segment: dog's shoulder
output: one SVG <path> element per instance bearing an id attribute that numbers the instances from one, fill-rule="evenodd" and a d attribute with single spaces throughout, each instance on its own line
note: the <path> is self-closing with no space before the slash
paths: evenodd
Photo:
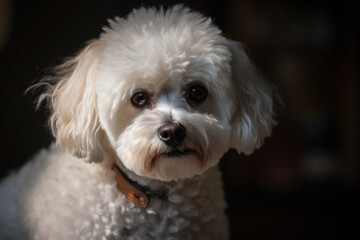
<path id="1" fill-rule="evenodd" d="M 86 229 L 82 224 L 88 224 L 91 229 L 96 222 L 96 212 L 102 202 L 113 202 L 119 195 L 113 180 L 112 172 L 107 172 L 103 169 L 95 164 L 90 164 L 58 149 L 53 145 L 47 149 L 43 149 L 18 171 L 11 174 L 0 184 L 0 199 L 3 204 L 0 205 L 0 229 L 9 229 L 12 238 L 16 229 L 22 229 L 24 233 L 19 233 L 19 239 L 27 239 L 27 234 L 32 234 L 25 229 L 37 229 L 36 234 L 42 239 L 48 239 L 47 236 L 55 236 L 55 239 L 72 239 L 65 236 L 76 236 L 75 229 Z M 0 239 L 6 239 L 6 232 L 0 233 Z M 102 216 L 99 212 L 97 216 Z M 98 222 L 102 222 L 99 217 Z"/>

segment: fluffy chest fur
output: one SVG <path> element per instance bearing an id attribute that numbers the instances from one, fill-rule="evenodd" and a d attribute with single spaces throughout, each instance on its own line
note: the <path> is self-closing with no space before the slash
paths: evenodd
<path id="1" fill-rule="evenodd" d="M 151 199 L 148 207 L 144 209 L 137 206 L 126 198 L 117 188 L 113 171 L 96 167 L 75 159 L 70 155 L 59 151 L 54 146 L 49 150 L 43 150 L 35 159 L 22 169 L 17 178 L 13 177 L 8 178 L 1 188 L 3 190 L 16 186 L 14 194 L 3 195 L 0 191 L 2 203 L 1 212 L 8 211 L 8 216 L 14 216 L 13 221 L 0 221 L 1 229 L 18 230 L 19 239 L 32 239 L 31 235 L 38 239 L 118 239 L 122 238 L 131 239 L 227 239 L 227 221 L 224 213 L 225 203 L 223 195 L 220 173 L 216 167 L 210 169 L 202 175 L 189 180 L 179 181 L 169 186 L 168 200 Z M 7 239 L 6 231 L 1 231 L 0 239 Z M 17 215 L 11 211 L 22 209 L 22 215 Z M 41 171 L 40 175 L 34 176 L 34 170 Z M 20 200 L 15 196 L 19 193 L 23 194 Z"/>

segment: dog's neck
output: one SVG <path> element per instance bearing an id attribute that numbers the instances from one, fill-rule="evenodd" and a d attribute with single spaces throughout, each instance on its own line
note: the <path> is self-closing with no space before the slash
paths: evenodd
<path id="1" fill-rule="evenodd" d="M 102 163 L 103 168 L 107 169 L 111 169 L 115 174 L 116 179 L 119 190 L 124 193 L 127 197 L 137 205 L 143 208 L 147 206 L 152 199 L 158 199 L 156 200 L 166 201 L 171 195 L 184 187 L 189 185 L 193 186 L 193 182 L 199 181 L 204 177 L 203 174 L 200 176 L 194 176 L 193 178 L 173 181 L 164 181 L 153 179 L 135 174 L 134 172 L 126 168 L 118 158 L 114 151 L 110 148 L 108 148 L 104 156 L 104 160 Z M 131 199 L 129 196 L 130 193 Z"/>
<path id="2" fill-rule="evenodd" d="M 158 190 L 150 188 L 151 187 L 141 185 L 134 180 L 130 179 L 130 177 L 125 174 L 117 164 L 114 164 L 113 169 L 119 190 L 130 200 L 140 207 L 145 208 L 147 207 L 151 198 L 155 198 L 163 200 L 167 200 L 167 190 Z"/>
<path id="3" fill-rule="evenodd" d="M 168 196 L 167 197 L 167 193 L 177 184 L 173 181 L 166 182 L 158 180 L 152 179 L 146 177 L 140 176 L 129 170 L 125 167 L 112 150 L 108 149 L 104 157 L 104 160 L 102 164 L 106 169 L 110 169 L 114 172 L 118 187 L 121 192 L 137 205 L 143 208 L 147 207 L 151 199 L 154 198 L 166 201 Z"/>

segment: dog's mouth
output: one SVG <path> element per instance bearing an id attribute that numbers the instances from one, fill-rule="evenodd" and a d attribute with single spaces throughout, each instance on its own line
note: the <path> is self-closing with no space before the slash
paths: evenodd
<path id="1" fill-rule="evenodd" d="M 182 150 L 180 149 L 173 149 L 175 150 L 168 151 L 161 154 L 160 155 L 160 156 L 170 158 L 186 156 L 187 155 L 192 154 L 196 151 L 195 150 L 187 149 Z"/>
<path id="2" fill-rule="evenodd" d="M 159 153 L 154 155 L 150 160 L 151 161 L 147 161 L 145 168 L 150 171 L 154 166 L 159 158 L 168 159 L 179 159 L 186 158 L 190 155 L 194 157 L 200 162 L 201 166 L 205 166 L 205 165 L 207 161 L 207 155 L 204 155 L 204 152 L 201 147 L 196 148 L 192 149 L 193 148 L 180 147 L 182 148 L 170 148 L 166 149 Z"/>

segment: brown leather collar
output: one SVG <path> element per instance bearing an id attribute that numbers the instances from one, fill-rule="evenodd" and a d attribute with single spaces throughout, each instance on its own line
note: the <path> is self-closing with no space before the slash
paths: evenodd
<path id="1" fill-rule="evenodd" d="M 145 208 L 149 205 L 150 198 L 156 198 L 164 200 L 167 199 L 167 195 L 165 192 L 161 191 L 154 191 L 148 188 L 149 187 L 142 186 L 137 183 L 126 176 L 122 170 L 115 164 L 113 167 L 113 171 L 115 172 L 115 176 L 119 190 L 130 200 L 140 207 Z"/>

